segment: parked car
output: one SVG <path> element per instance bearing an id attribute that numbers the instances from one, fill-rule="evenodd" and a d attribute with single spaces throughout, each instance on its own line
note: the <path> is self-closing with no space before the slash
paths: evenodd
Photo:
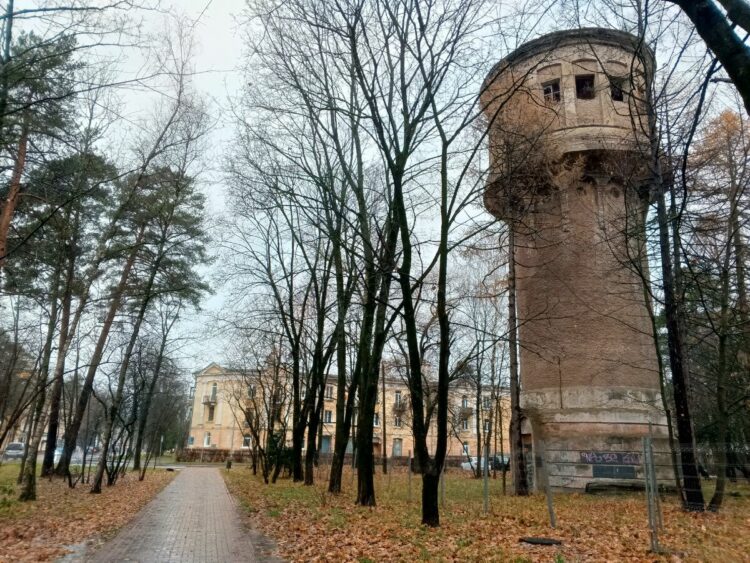
<path id="1" fill-rule="evenodd" d="M 83 459 L 83 452 L 80 447 L 76 447 L 71 458 L 71 464 L 76 465 L 82 463 Z M 55 449 L 54 456 L 54 464 L 57 464 L 62 456 L 63 450 L 63 446 L 59 446 Z"/>
<path id="2" fill-rule="evenodd" d="M 496 454 L 489 459 L 489 469 L 500 471 L 504 469 L 509 469 L 510 461 L 507 454 Z M 479 464 L 477 457 L 471 457 L 470 459 L 461 463 L 461 469 L 468 471 L 475 471 Z"/>
<path id="3" fill-rule="evenodd" d="M 5 459 L 19 459 L 23 458 L 25 445 L 20 442 L 10 442 L 6 448 L 3 457 Z"/>
<path id="4" fill-rule="evenodd" d="M 478 462 L 477 457 L 472 457 L 467 460 L 461 463 L 461 469 L 468 471 L 475 471 L 478 465 Z"/>

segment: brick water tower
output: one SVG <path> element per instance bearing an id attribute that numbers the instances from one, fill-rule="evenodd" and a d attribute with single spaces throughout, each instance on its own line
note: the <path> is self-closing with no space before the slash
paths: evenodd
<path id="1" fill-rule="evenodd" d="M 538 453 L 543 440 L 551 486 L 558 489 L 585 489 L 589 483 L 641 479 L 641 438 L 651 430 L 657 450 L 665 450 L 667 430 L 662 405 L 653 334 L 641 275 L 647 275 L 647 261 L 643 255 L 644 220 L 647 207 L 646 173 L 647 151 L 643 97 L 653 69 L 653 56 L 637 57 L 638 39 L 629 34 L 609 29 L 579 29 L 549 34 L 527 43 L 497 63 L 484 82 L 481 99 L 490 128 L 490 167 L 485 199 L 486 209 L 509 224 L 515 239 L 516 286 L 524 441 Z"/>

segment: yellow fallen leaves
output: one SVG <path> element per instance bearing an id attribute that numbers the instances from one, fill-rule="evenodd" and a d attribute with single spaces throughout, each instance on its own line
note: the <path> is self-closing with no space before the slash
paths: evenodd
<path id="1" fill-rule="evenodd" d="M 39 479 L 36 502 L 14 503 L 0 510 L 0 561 L 51 561 L 67 553 L 66 546 L 81 543 L 104 534 L 110 534 L 125 524 L 174 477 L 174 473 L 158 471 L 148 473 L 144 482 L 139 482 L 135 474 L 128 474 L 112 487 L 105 487 L 100 495 L 89 494 L 89 486 L 79 484 L 75 489 L 69 489 L 66 483 L 58 479 Z"/>
<path id="2" fill-rule="evenodd" d="M 356 507 L 353 501 L 356 484 L 351 475 L 345 475 L 343 494 L 336 496 L 326 495 L 326 470 L 319 471 L 316 487 L 307 487 L 284 480 L 267 487 L 243 467 L 224 473 L 230 490 L 253 515 L 255 525 L 277 542 L 279 555 L 293 561 L 587 561 L 750 561 L 750 486 L 733 487 L 741 496 L 728 496 L 720 514 L 686 514 L 674 498 L 666 497 L 663 502 L 665 531 L 659 537 L 669 553 L 658 555 L 649 552 L 649 534 L 645 501 L 642 495 L 598 496 L 579 494 L 559 494 L 554 497 L 558 523 L 557 530 L 549 527 L 545 498 L 539 494 L 525 499 L 502 495 L 499 480 L 491 482 L 491 511 L 486 516 L 482 512 L 482 482 L 458 473 L 448 474 L 446 481 L 446 506 L 441 511 L 441 528 L 428 529 L 420 525 L 421 482 L 418 476 L 413 476 L 411 499 L 409 499 L 406 474 L 378 475 L 376 486 L 378 506 L 373 508 Z M 519 537 L 542 536 L 563 540 L 563 546 L 535 546 L 519 543 Z"/>

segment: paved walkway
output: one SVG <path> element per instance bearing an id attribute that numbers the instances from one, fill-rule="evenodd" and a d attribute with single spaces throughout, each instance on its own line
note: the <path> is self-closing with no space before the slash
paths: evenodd
<path id="1" fill-rule="evenodd" d="M 144 563 L 149 562 L 233 563 L 263 561 L 268 558 L 252 543 L 264 543 L 261 537 L 243 526 L 241 516 L 226 488 L 217 468 L 191 468 L 180 471 L 179 475 L 124 528 L 111 540 L 105 543 L 89 560 L 95 562 L 117 562 L 124 561 Z"/>

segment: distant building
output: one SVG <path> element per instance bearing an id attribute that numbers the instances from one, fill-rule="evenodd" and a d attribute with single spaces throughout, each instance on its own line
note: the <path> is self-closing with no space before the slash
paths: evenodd
<path id="1" fill-rule="evenodd" d="M 287 446 L 291 446 L 291 394 L 289 383 L 284 390 L 277 390 L 283 400 L 269 400 L 269 389 L 274 388 L 261 373 L 251 374 L 212 363 L 196 373 L 190 430 L 187 448 L 218 448 L 234 451 L 253 448 L 253 437 L 245 417 L 256 412 L 249 407 L 261 409 L 260 418 L 267 418 L 274 404 L 278 407 L 274 417 L 276 429 L 285 428 Z M 476 455 L 478 443 L 490 431 L 491 450 L 508 452 L 509 413 L 507 397 L 504 393 L 494 401 L 489 390 L 482 394 L 477 411 L 477 389 L 468 382 L 454 382 L 450 391 L 448 456 Z M 380 382 L 374 424 L 373 449 L 378 458 L 384 451 L 389 457 L 407 457 L 414 451 L 408 388 L 402 378 L 387 374 L 385 381 L 385 397 L 381 396 L 383 387 Z M 322 454 L 333 452 L 335 435 L 337 386 L 335 376 L 329 376 L 324 392 L 321 440 L 317 446 Z M 432 421 L 427 445 L 433 452 L 436 442 L 436 421 Z M 352 453 L 351 437 L 346 451 Z M 477 418 L 479 422 L 479 434 L 477 430 Z"/>

